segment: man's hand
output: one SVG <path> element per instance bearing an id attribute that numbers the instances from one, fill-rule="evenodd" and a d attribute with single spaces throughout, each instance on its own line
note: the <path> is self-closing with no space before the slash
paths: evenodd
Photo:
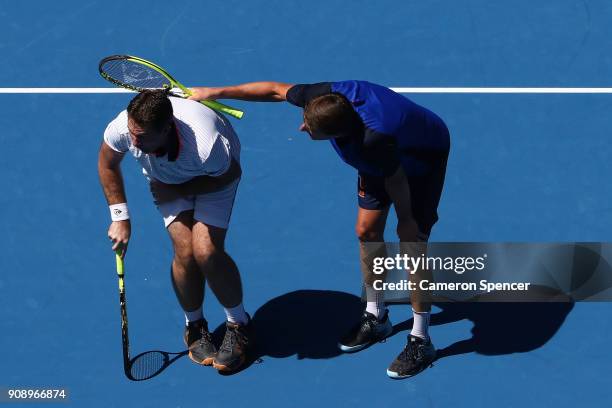
<path id="1" fill-rule="evenodd" d="M 120 250 L 122 252 L 121 256 L 124 257 L 127 250 L 128 241 L 129 241 L 131 233 L 131 225 L 129 220 L 125 220 L 121 221 L 116 221 L 112 222 L 110 226 L 108 231 L 108 235 L 109 239 L 113 242 L 112 251 Z"/>

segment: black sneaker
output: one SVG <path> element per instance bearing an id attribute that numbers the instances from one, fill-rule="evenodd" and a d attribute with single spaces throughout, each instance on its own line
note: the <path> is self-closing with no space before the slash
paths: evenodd
<path id="1" fill-rule="evenodd" d="M 252 330 L 250 316 L 249 321 L 246 325 L 241 325 L 236 323 L 226 322 L 226 331 L 221 345 L 213 362 L 213 367 L 220 371 L 227 372 L 231 372 L 236 371 L 242 367 L 246 360 L 246 355 L 250 345 L 249 340 Z"/>
<path id="2" fill-rule="evenodd" d="M 402 352 L 400 353 L 387 370 L 387 374 L 390 378 L 397 379 L 407 378 L 415 375 L 427 368 L 431 366 L 436 356 L 436 351 L 430 339 L 425 340 L 415 336 L 409 335 L 407 344 Z"/>
<path id="3" fill-rule="evenodd" d="M 184 331 L 184 341 L 189 350 L 189 358 L 196 363 L 208 366 L 212 364 L 217 351 L 212 339 L 212 335 L 208 330 L 208 326 L 206 320 L 202 319 L 194 322 L 189 322 Z"/>
<path id="4" fill-rule="evenodd" d="M 380 320 L 375 316 L 365 310 L 360 322 L 347 333 L 341 340 L 338 345 L 341 350 L 345 352 L 356 352 L 384 339 L 392 333 L 393 328 L 388 316 L 388 311 L 385 311 L 384 319 Z"/>

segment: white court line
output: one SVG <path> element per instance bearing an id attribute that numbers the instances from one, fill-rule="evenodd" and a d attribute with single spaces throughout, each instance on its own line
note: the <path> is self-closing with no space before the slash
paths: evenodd
<path id="1" fill-rule="evenodd" d="M 412 88 L 403 87 L 399 88 L 390 88 L 399 93 L 434 93 L 481 94 L 612 94 L 612 88 L 570 88 L 552 87 L 548 88 L 542 87 L 525 87 L 521 88 L 511 87 L 439 87 L 422 87 Z"/>
<path id="2" fill-rule="evenodd" d="M 0 94 L 92 94 L 115 93 L 128 93 L 133 91 L 122 88 L 0 88 Z"/>
<path id="3" fill-rule="evenodd" d="M 575 87 L 573 88 L 563 87 L 459 87 L 392 87 L 391 89 L 399 93 L 449 94 L 612 94 L 612 88 L 585 88 Z M 0 94 L 100 94 L 129 93 L 133 91 L 121 88 L 0 88 Z"/>

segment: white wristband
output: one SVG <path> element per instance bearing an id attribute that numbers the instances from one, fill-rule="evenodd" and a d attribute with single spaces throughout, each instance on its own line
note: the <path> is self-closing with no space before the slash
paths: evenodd
<path id="1" fill-rule="evenodd" d="M 129 217 L 129 213 L 127 205 L 127 203 L 118 203 L 120 204 L 115 204 L 109 205 L 111 216 L 112 221 L 118 221 L 127 220 L 131 217 Z"/>

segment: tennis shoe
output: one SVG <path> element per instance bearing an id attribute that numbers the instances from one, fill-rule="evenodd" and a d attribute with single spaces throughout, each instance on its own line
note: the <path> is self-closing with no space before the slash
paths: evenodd
<path id="1" fill-rule="evenodd" d="M 248 351 L 251 345 L 252 338 L 252 323 L 249 315 L 249 322 L 243 325 L 226 321 L 226 331 L 221 345 L 213 361 L 213 367 L 222 372 L 233 372 L 238 370 L 243 366 L 246 361 Z"/>
<path id="2" fill-rule="evenodd" d="M 385 311 L 384 317 L 379 320 L 376 316 L 364 310 L 364 312 L 359 323 L 352 328 L 339 342 L 338 347 L 345 352 L 355 352 L 363 349 L 386 338 L 393 332 L 393 328 L 388 316 L 388 311 Z"/>
<path id="3" fill-rule="evenodd" d="M 387 370 L 387 375 L 393 379 L 401 379 L 413 376 L 431 366 L 436 356 L 436 351 L 430 339 L 426 340 L 409 334 L 406 346 L 393 362 Z"/>
<path id="4" fill-rule="evenodd" d="M 213 342 L 212 336 L 208 329 L 207 321 L 204 318 L 193 322 L 189 322 L 184 331 L 184 341 L 188 348 L 188 355 L 191 360 L 198 364 L 209 366 L 213 363 L 213 360 L 217 352 L 217 349 Z"/>

